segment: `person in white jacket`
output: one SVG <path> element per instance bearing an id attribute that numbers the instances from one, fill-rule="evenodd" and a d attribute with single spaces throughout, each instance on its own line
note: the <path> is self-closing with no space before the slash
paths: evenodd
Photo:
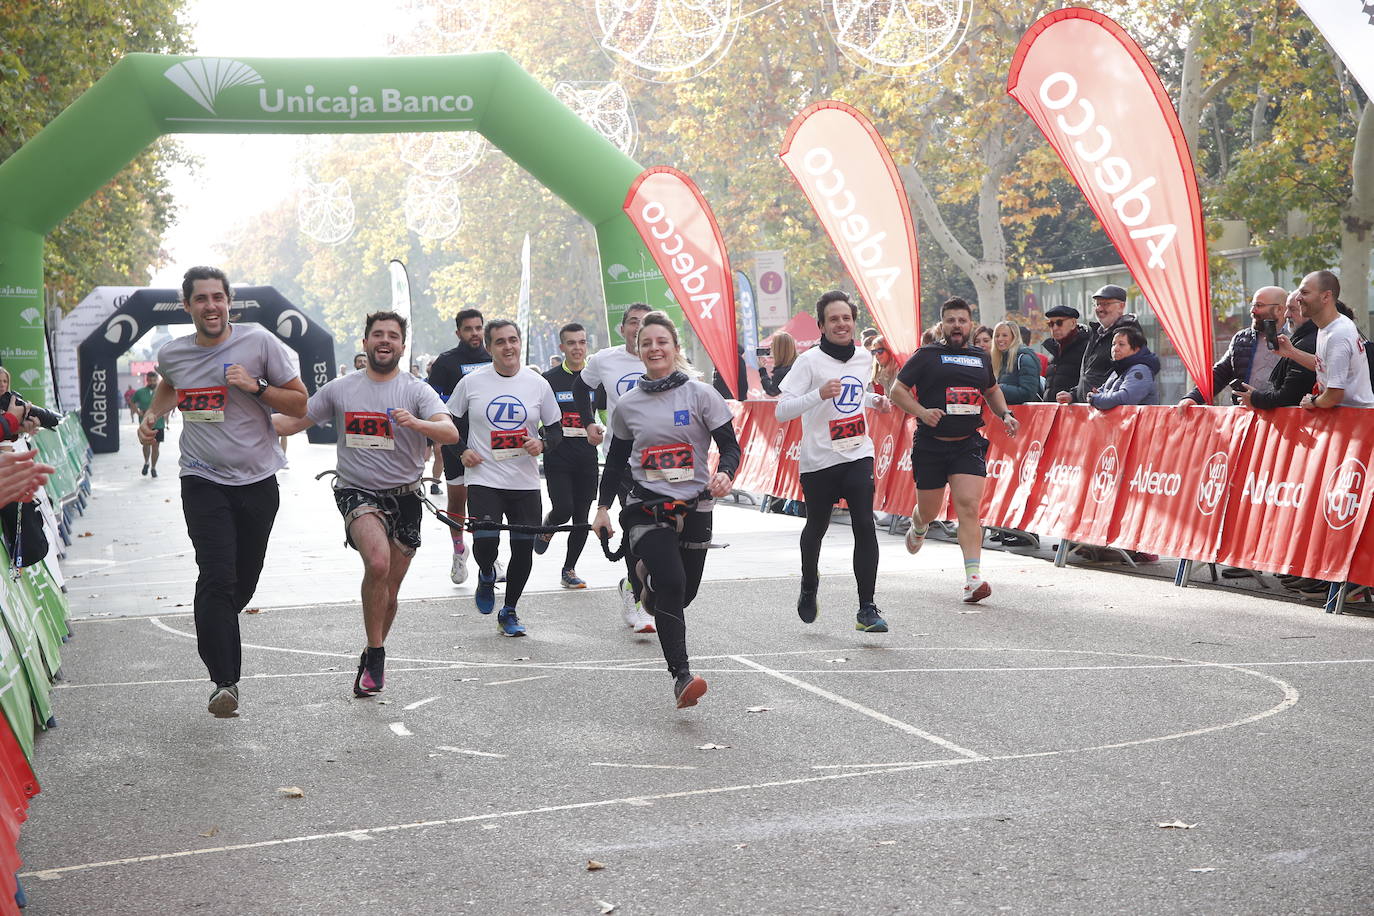
<path id="1" fill-rule="evenodd" d="M 798 357 L 783 382 L 775 417 L 783 423 L 801 416 L 800 476 L 807 520 L 800 539 L 802 578 L 797 608 L 801 621 L 812 624 L 818 615 L 819 553 L 835 506 L 841 498 L 848 504 L 854 541 L 853 566 L 859 601 L 855 629 L 865 632 L 889 632 L 874 600 L 878 561 L 878 547 L 873 515 L 874 488 L 874 450 L 862 408 L 869 405 L 885 413 L 892 409 L 887 397 L 865 391 L 872 367 L 872 353 L 855 344 L 857 308 L 843 291 L 830 291 L 821 296 L 816 305 L 817 322 L 823 333 L 819 344 Z"/>

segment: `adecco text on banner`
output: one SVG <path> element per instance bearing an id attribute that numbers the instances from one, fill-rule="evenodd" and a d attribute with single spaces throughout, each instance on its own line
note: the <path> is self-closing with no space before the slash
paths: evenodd
<path id="1" fill-rule="evenodd" d="M 801 163 L 808 175 L 814 179 L 814 186 L 824 200 L 827 211 L 834 217 L 845 241 L 849 243 L 856 263 L 863 271 L 864 277 L 874 283 L 871 287 L 874 297 L 886 301 L 891 300 L 894 286 L 901 278 L 902 270 L 899 265 L 889 263 L 883 245 L 887 235 L 885 231 L 873 232 L 870 221 L 864 214 L 856 212 L 857 202 L 854 194 L 846 186 L 846 175 L 836 166 L 833 153 L 825 147 L 815 147 L 806 151 Z M 825 180 L 828 176 L 832 181 L 827 185 Z"/>
<path id="2" fill-rule="evenodd" d="M 1144 465 L 1138 465 L 1128 485 L 1128 491 L 1151 495 L 1175 496 L 1180 492 L 1182 480 L 1181 475 L 1174 473 L 1155 472 L 1152 465 L 1148 462 Z"/>
<path id="3" fill-rule="evenodd" d="M 1241 499 L 1255 505 L 1266 505 L 1283 508 L 1301 508 L 1305 498 L 1305 483 L 1283 480 L 1270 481 L 1268 471 L 1262 471 L 1257 474 L 1253 471 L 1247 473 L 1242 490 Z"/>
<path id="4" fill-rule="evenodd" d="M 641 209 L 640 215 L 652 236 L 660 242 L 659 249 L 667 257 L 674 276 L 680 283 L 698 309 L 698 316 L 703 319 L 710 319 L 714 308 L 721 302 L 720 290 L 707 290 L 705 275 L 711 265 L 704 263 L 698 265 L 690 252 L 685 251 L 685 241 L 663 205 L 656 201 L 647 201 Z"/>
<path id="5" fill-rule="evenodd" d="M 1095 123 L 1095 107 L 1085 98 L 1080 98 L 1077 80 L 1070 74 L 1061 71 L 1048 75 L 1039 88 L 1039 98 L 1047 109 L 1058 111 L 1066 108 L 1076 101 L 1083 112 L 1079 121 L 1071 124 L 1063 114 L 1055 116 L 1058 126 L 1068 136 L 1082 136 L 1095 126 L 1099 142 L 1090 152 L 1082 140 L 1074 141 L 1074 151 L 1087 163 L 1100 163 L 1092 170 L 1092 179 L 1100 191 L 1112 198 L 1112 206 L 1121 222 L 1128 227 L 1140 226 L 1148 220 L 1152 209 L 1151 199 L 1146 193 L 1158 183 L 1155 176 L 1147 176 L 1128 189 L 1135 176 L 1130 162 L 1120 156 L 1107 156 L 1113 145 L 1113 137 L 1106 126 Z M 1140 229 L 1132 228 L 1129 234 L 1132 239 L 1144 240 L 1150 255 L 1147 266 L 1153 269 L 1165 269 L 1164 255 L 1177 236 L 1178 228 L 1171 222 Z"/>

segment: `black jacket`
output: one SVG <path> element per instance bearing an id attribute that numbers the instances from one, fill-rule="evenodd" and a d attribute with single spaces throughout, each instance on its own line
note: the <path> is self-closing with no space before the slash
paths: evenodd
<path id="1" fill-rule="evenodd" d="M 791 368 L 790 364 L 774 368 L 770 376 L 768 369 L 761 365 L 759 369 L 761 387 L 769 396 L 776 397 L 780 396 L 781 384 Z"/>
<path id="2" fill-rule="evenodd" d="M 1267 389 L 1252 383 L 1256 389 L 1252 394 L 1251 401 L 1253 408 L 1267 409 L 1298 406 L 1304 396 L 1312 392 L 1316 383 L 1316 372 L 1305 368 L 1287 357 L 1279 361 L 1271 373 Z M 1303 352 L 1315 354 L 1318 327 L 1310 319 L 1297 328 L 1290 338 L 1293 345 Z"/>
<path id="3" fill-rule="evenodd" d="M 1241 329 L 1234 335 L 1226 352 L 1212 367 L 1213 392 L 1219 392 L 1234 381 L 1246 382 L 1257 388 L 1262 380 L 1250 378 L 1250 372 L 1257 346 L 1266 344 L 1261 343 L 1258 332 L 1252 326 Z M 1196 387 L 1184 396 L 1200 404 L 1205 403 L 1199 389 Z M 1236 403 L 1235 393 L 1231 392 L 1232 403 Z"/>
<path id="4" fill-rule="evenodd" d="M 1111 371 L 1111 347 L 1112 335 L 1117 331 L 1128 326 L 1140 327 L 1138 320 L 1134 314 L 1124 313 L 1110 328 L 1104 329 L 1096 322 L 1090 322 L 1089 327 L 1090 338 L 1084 353 L 1080 376 L 1074 391 L 1073 401 L 1080 403 L 1086 403 L 1091 390 L 1099 387 L 1104 383 Z"/>
<path id="5" fill-rule="evenodd" d="M 1052 356 L 1045 377 L 1045 392 L 1044 396 L 1047 401 L 1054 401 L 1058 393 L 1065 391 L 1072 393 L 1077 385 L 1081 372 L 1084 352 L 1091 337 L 1090 331 L 1082 326 L 1078 326 L 1073 334 L 1063 345 L 1052 337 L 1042 342 L 1042 347 Z"/>
<path id="6" fill-rule="evenodd" d="M 446 401 L 463 376 L 479 365 L 492 362 L 492 358 L 483 347 L 471 348 L 464 342 L 460 342 L 458 346 L 439 355 L 430 366 L 427 381 L 439 394 Z"/>

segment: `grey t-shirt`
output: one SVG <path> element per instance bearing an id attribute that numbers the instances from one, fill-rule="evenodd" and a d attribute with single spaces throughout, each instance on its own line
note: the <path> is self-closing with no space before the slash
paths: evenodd
<path id="1" fill-rule="evenodd" d="M 240 364 L 251 376 L 266 378 L 269 384 L 278 388 L 299 376 L 296 357 L 278 338 L 254 324 L 234 324 L 227 340 L 209 348 L 197 345 L 193 334 L 166 343 L 158 354 L 158 373 L 177 390 L 177 404 L 184 422 L 179 444 L 181 476 L 196 476 L 227 485 L 246 485 L 266 479 L 286 464 L 270 419 L 271 409 L 257 397 L 225 382 L 226 366 Z"/>
<path id="2" fill-rule="evenodd" d="M 338 434 L 336 465 L 338 485 L 373 490 L 386 490 L 417 483 L 423 473 L 427 438 L 422 434 L 395 424 L 388 418 L 388 408 L 402 408 L 423 421 L 446 412 L 444 404 L 432 387 L 403 371 L 384 381 L 374 381 L 366 371 L 359 371 L 328 382 L 309 399 L 306 416 L 318 425 L 332 421 Z"/>
<path id="3" fill-rule="evenodd" d="M 721 395 L 709 385 L 694 380 L 664 392 L 650 393 L 636 387 L 623 395 L 610 419 L 611 433 L 619 439 L 633 440 L 630 467 L 633 480 L 654 493 L 677 499 L 690 499 L 700 494 L 710 479 L 708 460 L 711 431 L 732 420 L 732 414 Z"/>

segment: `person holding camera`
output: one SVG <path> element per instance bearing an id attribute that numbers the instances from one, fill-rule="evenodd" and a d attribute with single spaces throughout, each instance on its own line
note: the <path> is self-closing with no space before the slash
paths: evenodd
<path id="1" fill-rule="evenodd" d="M 1251 303 L 1252 324 L 1240 330 L 1234 335 L 1226 352 L 1214 365 L 1212 371 L 1214 392 L 1219 392 L 1228 385 L 1232 386 L 1230 396 L 1232 405 L 1239 403 L 1238 392 L 1246 391 L 1267 380 L 1282 357 L 1278 350 L 1278 327 L 1284 311 L 1287 291 L 1277 286 L 1266 286 L 1255 291 Z M 1176 406 L 1184 408 L 1205 403 L 1199 389 L 1195 386 Z"/>
<path id="2" fill-rule="evenodd" d="M 757 349 L 757 355 L 761 360 L 771 354 L 773 363 L 771 374 L 768 367 L 760 363 L 759 369 L 760 383 L 765 393 L 772 397 L 778 397 L 781 393 L 781 385 L 797 359 L 798 354 L 795 340 L 788 332 L 780 331 L 773 335 L 770 347 L 761 347 Z"/>

